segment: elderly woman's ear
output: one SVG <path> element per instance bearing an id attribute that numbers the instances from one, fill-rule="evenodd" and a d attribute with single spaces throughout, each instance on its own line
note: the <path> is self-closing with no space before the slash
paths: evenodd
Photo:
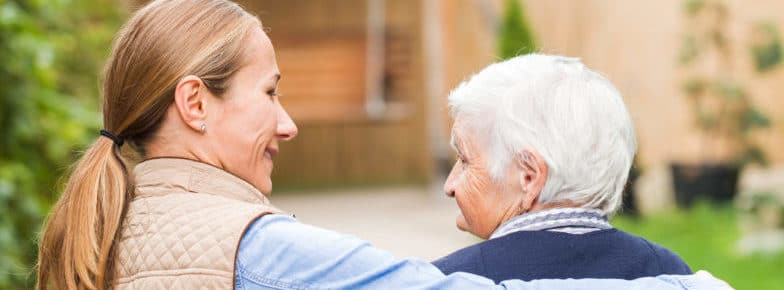
<path id="1" fill-rule="evenodd" d="M 519 205 L 522 212 L 530 211 L 532 207 L 536 204 L 539 196 L 547 180 L 548 168 L 544 159 L 535 149 L 527 148 L 518 153 L 515 159 L 516 164 L 519 170 L 519 180 L 523 196 L 522 203 Z"/>

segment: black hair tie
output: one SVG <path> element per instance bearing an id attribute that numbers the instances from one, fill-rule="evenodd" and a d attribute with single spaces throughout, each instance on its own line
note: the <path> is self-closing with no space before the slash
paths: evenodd
<path id="1" fill-rule="evenodd" d="M 102 129 L 101 131 L 100 129 L 100 135 L 104 136 L 110 139 L 119 147 L 121 147 L 124 143 L 124 139 L 117 136 L 116 136 L 110 132 Z"/>

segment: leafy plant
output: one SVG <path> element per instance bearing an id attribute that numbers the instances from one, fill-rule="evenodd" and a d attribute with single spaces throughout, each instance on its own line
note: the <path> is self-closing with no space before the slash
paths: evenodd
<path id="1" fill-rule="evenodd" d="M 749 196 L 739 201 L 742 204 L 738 207 L 741 209 L 753 213 L 759 211 L 760 207 L 767 206 L 781 207 L 784 208 L 784 204 L 776 194 L 769 192 L 754 192 L 747 195 Z"/>
<path id="2" fill-rule="evenodd" d="M 98 75 L 102 63 L 108 53 L 109 43 L 122 18 L 122 7 L 109 0 L 49 1 L 0 0 L 0 64 L 0 131 L 0 253 L 0 289 L 28 289 L 32 287 L 37 235 L 45 213 L 57 195 L 59 178 L 76 155 L 74 150 L 94 139 L 101 119 L 97 111 L 98 89 Z"/>
<path id="3" fill-rule="evenodd" d="M 518 0 L 505 0 L 505 13 L 500 31 L 499 41 L 498 45 L 499 51 L 499 55 L 502 59 L 506 59 L 534 52 L 536 47 L 533 35 L 524 16 L 524 11 Z"/>
<path id="4" fill-rule="evenodd" d="M 755 129 L 770 127 L 770 119 L 760 110 L 754 106 L 746 89 L 735 74 L 738 70 L 733 58 L 733 50 L 739 48 L 734 40 L 727 35 L 727 28 L 729 11 L 724 2 L 720 0 L 686 0 L 684 4 L 684 10 L 690 28 L 684 36 L 678 59 L 679 63 L 687 69 L 687 76 L 682 84 L 682 90 L 688 97 L 692 105 L 696 126 L 704 134 L 704 154 L 715 154 L 707 159 L 733 163 L 740 166 L 750 163 L 766 164 L 764 153 L 752 140 L 751 134 Z M 752 59 L 758 72 L 764 72 L 775 68 L 781 61 L 781 46 L 776 27 L 769 24 L 763 23 L 756 26 L 754 43 L 750 47 Z"/>
<path id="5" fill-rule="evenodd" d="M 753 31 L 753 42 L 751 48 L 752 55 L 754 60 L 755 67 L 758 72 L 763 72 L 775 68 L 782 60 L 782 47 L 778 28 L 774 23 L 766 22 L 761 22 L 756 25 Z"/>

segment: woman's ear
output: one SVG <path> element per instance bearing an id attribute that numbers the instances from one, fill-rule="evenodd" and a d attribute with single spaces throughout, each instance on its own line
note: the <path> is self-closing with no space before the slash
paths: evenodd
<path id="1" fill-rule="evenodd" d="M 521 205 L 520 205 L 523 212 L 527 212 L 536 202 L 547 180 L 548 167 L 544 159 L 535 149 L 525 148 L 516 156 L 515 160 L 520 172 L 519 180 L 524 197 Z"/>
<path id="2" fill-rule="evenodd" d="M 175 87 L 174 98 L 175 105 L 183 122 L 189 127 L 197 132 L 201 132 L 206 124 L 206 117 L 207 113 L 206 109 L 207 97 L 208 91 L 200 78 L 192 75 L 189 75 L 182 78 Z"/>

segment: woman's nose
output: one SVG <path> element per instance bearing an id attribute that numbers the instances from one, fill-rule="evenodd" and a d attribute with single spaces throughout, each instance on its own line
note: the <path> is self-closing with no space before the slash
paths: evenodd
<path id="1" fill-rule="evenodd" d="M 450 172 L 444 185 L 444 189 L 443 189 L 445 193 L 448 197 L 454 197 L 455 195 L 456 188 L 455 184 L 456 180 L 455 167 L 453 167 L 453 168 Z"/>
<path id="2" fill-rule="evenodd" d="M 455 191 L 451 188 L 447 189 L 445 189 L 445 193 L 447 196 L 448 197 L 453 198 L 455 195 Z"/>
<path id="3" fill-rule="evenodd" d="M 278 124 L 276 130 L 276 134 L 281 140 L 288 141 L 294 138 L 298 133 L 298 129 L 296 125 L 285 110 L 281 105 L 280 110 Z"/>

